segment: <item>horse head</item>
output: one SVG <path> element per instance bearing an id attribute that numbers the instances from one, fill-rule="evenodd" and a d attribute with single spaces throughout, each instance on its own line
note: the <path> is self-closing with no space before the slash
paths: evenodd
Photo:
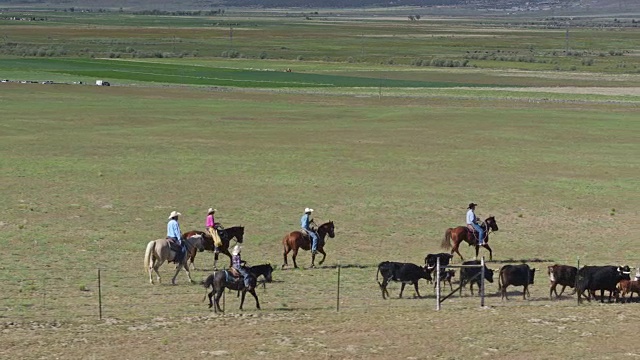
<path id="1" fill-rule="evenodd" d="M 244 229 L 244 227 L 242 226 L 238 226 L 234 228 L 238 229 L 237 230 L 234 235 L 238 243 L 243 243 Z"/>
<path id="2" fill-rule="evenodd" d="M 334 230 L 335 230 L 333 221 L 330 221 L 320 226 L 325 229 L 326 232 L 330 238 L 334 238 L 335 236 Z"/>
<path id="3" fill-rule="evenodd" d="M 494 216 L 489 216 L 485 221 L 486 227 L 494 232 L 499 230 L 499 229 Z"/>

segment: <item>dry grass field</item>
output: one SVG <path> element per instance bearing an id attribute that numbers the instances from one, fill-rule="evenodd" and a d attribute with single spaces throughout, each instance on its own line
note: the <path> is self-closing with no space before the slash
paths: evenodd
<path id="1" fill-rule="evenodd" d="M 639 318 L 637 304 L 577 304 L 573 295 L 549 301 L 545 267 L 550 264 L 637 264 L 639 163 L 637 103 L 537 101 L 423 96 L 351 96 L 159 87 L 105 87 L 27 84 L 2 84 L 1 157 L 3 260 L 0 275 L 4 289 L 0 297 L 1 357 L 27 359 L 278 358 L 401 359 L 447 358 L 538 359 L 561 358 L 635 358 L 640 354 L 633 346 Z M 202 228 L 207 207 L 217 207 L 222 224 L 246 226 L 244 258 L 251 263 L 282 264 L 281 236 L 296 228 L 303 207 L 314 207 L 317 221 L 336 221 L 336 237 L 327 243 L 328 260 L 323 268 L 275 271 L 275 282 L 258 292 L 263 310 L 257 311 L 250 297 L 241 312 L 234 294 L 226 294 L 226 314 L 213 314 L 201 300 L 205 290 L 179 274 L 177 286 L 168 285 L 173 266 L 162 266 L 163 285 L 149 285 L 141 264 L 146 242 L 164 236 L 165 218 L 173 208 L 183 212 L 182 229 Z M 445 228 L 461 224 L 468 202 L 477 202 L 479 216 L 495 215 L 501 230 L 490 238 L 495 255 L 490 268 L 525 261 L 538 269 L 530 300 L 521 299 L 520 288 L 510 289 L 510 301 L 500 301 L 496 283 L 488 285 L 485 308 L 466 290 L 435 311 L 434 291 L 421 282 L 422 299 L 413 298 L 414 289 L 406 288 L 404 299 L 397 299 L 399 284 L 390 285 L 392 299 L 383 301 L 375 279 L 377 262 L 388 260 L 422 263 L 426 253 L 437 253 Z M 201 280 L 211 271 L 212 254 L 198 254 L 193 278 Z M 102 320 L 98 315 L 97 269 L 101 269 Z M 336 308 L 337 265 L 341 265 L 339 312 Z M 311 255 L 303 251 L 297 261 L 306 268 Z M 470 248 L 461 249 L 466 259 L 473 256 Z"/>

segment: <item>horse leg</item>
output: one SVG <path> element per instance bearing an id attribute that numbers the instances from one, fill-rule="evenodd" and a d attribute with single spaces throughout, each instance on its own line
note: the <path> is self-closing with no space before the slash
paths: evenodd
<path id="1" fill-rule="evenodd" d="M 214 290 L 212 288 L 212 291 L 207 294 L 207 295 L 209 299 L 209 306 L 208 306 L 210 309 L 213 305 L 213 303 L 212 298 L 214 294 Z"/>
<path id="2" fill-rule="evenodd" d="M 323 255 L 323 258 L 320 260 L 319 265 L 322 265 L 324 262 L 326 257 L 326 253 L 324 252 L 323 248 L 318 248 L 317 251 Z"/>
<path id="3" fill-rule="evenodd" d="M 225 312 L 221 309 L 219 302 L 220 298 L 222 295 L 224 291 L 224 287 L 223 286 L 219 289 L 216 289 L 216 292 L 214 300 L 215 300 L 215 304 L 217 311 L 221 312 L 221 313 Z"/>
<path id="4" fill-rule="evenodd" d="M 176 269 L 176 271 L 172 279 L 172 284 L 175 285 L 175 281 L 177 276 L 181 269 L 179 268 L 181 268 L 180 264 L 179 264 Z"/>
<path id="5" fill-rule="evenodd" d="M 253 290 L 248 291 L 252 294 L 256 301 L 256 308 L 259 310 L 261 310 L 259 302 L 257 295 L 255 291 L 255 289 L 251 289 Z"/>
<path id="6" fill-rule="evenodd" d="M 284 262 L 281 268 L 284 269 L 287 265 L 288 267 L 288 261 L 287 256 L 288 258 L 288 254 L 291 250 L 289 247 L 285 246 L 283 252 Z"/>
<path id="7" fill-rule="evenodd" d="M 189 266 L 193 266 L 193 270 L 197 270 L 194 262 L 197 252 L 198 251 L 193 251 L 193 253 L 191 254 L 189 254 L 189 260 L 188 262 Z"/>
<path id="8" fill-rule="evenodd" d="M 314 268 L 315 266 L 315 259 L 316 253 L 312 252 L 311 266 L 309 267 Z"/>
<path id="9" fill-rule="evenodd" d="M 186 272 L 190 283 L 194 283 L 190 275 L 189 266 L 187 261 L 184 261 L 183 266 Z"/>
<path id="10" fill-rule="evenodd" d="M 245 289 L 243 289 L 242 292 L 240 307 L 240 310 L 243 310 L 243 305 L 245 298 L 247 290 Z"/>
<path id="11" fill-rule="evenodd" d="M 215 252 L 214 255 L 214 266 L 213 264 L 214 271 L 217 270 L 217 265 L 218 257 L 219 253 L 217 252 Z"/>
<path id="12" fill-rule="evenodd" d="M 486 242 L 483 246 L 483 247 L 489 251 L 490 257 L 490 261 L 492 261 L 492 250 Z"/>
<path id="13" fill-rule="evenodd" d="M 294 265 L 294 268 L 298 268 L 296 260 L 297 255 L 298 251 L 298 249 L 293 249 L 292 256 L 293 261 Z"/>
<path id="14" fill-rule="evenodd" d="M 152 266 L 153 271 L 156 273 L 156 279 L 159 284 L 161 281 L 161 279 L 160 274 L 158 270 L 160 266 L 164 263 L 164 260 L 157 260 Z"/>

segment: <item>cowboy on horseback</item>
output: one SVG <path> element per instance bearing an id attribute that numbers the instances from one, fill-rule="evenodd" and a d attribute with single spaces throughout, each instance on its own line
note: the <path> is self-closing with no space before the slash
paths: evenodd
<path id="1" fill-rule="evenodd" d="M 182 214 L 176 211 L 172 211 L 168 219 L 167 230 L 167 234 L 166 238 L 170 241 L 170 244 L 174 245 L 178 249 L 172 249 L 176 251 L 176 256 L 172 261 L 179 265 L 181 261 L 186 253 L 186 248 L 182 239 L 182 235 L 178 221 L 178 217 Z"/>
<path id="2" fill-rule="evenodd" d="M 316 254 L 317 250 L 318 240 L 318 236 L 316 232 L 310 227 L 310 224 L 313 223 L 313 219 L 310 219 L 310 215 L 314 210 L 310 208 L 305 208 L 303 216 L 301 218 L 301 228 L 310 236 L 312 240 L 312 244 L 311 249 L 312 254 Z"/>
<path id="3" fill-rule="evenodd" d="M 478 244 L 476 245 L 483 246 L 484 244 L 484 229 L 478 224 L 478 220 L 476 216 L 474 211 L 477 204 L 472 202 L 468 206 L 468 210 L 466 216 L 466 225 L 469 230 L 474 234 L 474 230 L 478 232 Z"/>
<path id="4" fill-rule="evenodd" d="M 214 215 L 217 209 L 209 208 L 206 219 L 206 229 L 212 237 L 214 244 L 214 253 L 219 253 L 219 249 L 222 245 L 222 240 L 221 240 L 217 230 L 220 225 L 215 222 Z"/>
<path id="5" fill-rule="evenodd" d="M 250 282 L 249 273 L 245 268 L 241 259 L 241 247 L 236 244 L 232 252 L 232 260 L 233 268 L 239 272 L 243 277 L 245 289 L 247 289 L 247 291 L 251 291 L 252 289 Z"/>

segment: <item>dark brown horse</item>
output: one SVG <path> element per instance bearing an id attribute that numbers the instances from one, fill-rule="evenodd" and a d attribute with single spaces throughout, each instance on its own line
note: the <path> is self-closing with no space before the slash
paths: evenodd
<path id="1" fill-rule="evenodd" d="M 230 267 L 231 265 L 231 255 L 229 248 L 230 241 L 235 238 L 238 243 L 242 243 L 244 234 L 244 226 L 237 226 L 218 230 L 223 245 L 219 248 L 219 252 L 226 255 L 230 258 Z M 183 234 L 183 238 L 186 239 L 195 235 L 201 235 L 203 239 L 204 250 L 199 250 L 202 251 L 206 250 L 210 251 L 214 251 L 214 243 L 211 235 L 207 232 L 195 230 L 192 230 Z M 186 256 L 189 260 L 187 264 L 196 270 L 194 260 L 198 251 L 195 249 L 191 249 Z M 218 253 L 215 253 L 214 258 L 214 269 L 217 269 Z"/>
<path id="2" fill-rule="evenodd" d="M 244 284 L 243 278 L 238 274 L 234 274 L 229 270 L 222 270 L 209 275 L 206 280 L 201 283 L 207 290 L 212 287 L 212 290 L 204 295 L 209 297 L 209 308 L 213 307 L 215 302 L 215 311 L 223 312 L 220 306 L 219 301 L 223 293 L 225 288 L 233 290 L 241 291 L 242 297 L 241 296 L 240 310 L 242 310 L 246 293 L 248 292 L 252 294 L 256 301 L 256 308 L 260 309 L 259 301 L 255 289 L 257 282 L 256 278 L 253 274 L 249 273 L 249 283 L 250 289 L 247 289 Z"/>
<path id="3" fill-rule="evenodd" d="M 467 242 L 470 246 L 475 246 L 476 260 L 479 253 L 479 246 L 475 235 L 471 234 L 467 227 L 463 226 L 459 226 L 454 228 L 448 228 L 445 233 L 444 238 L 442 241 L 441 246 L 443 249 L 447 249 L 451 248 L 451 254 L 457 253 L 463 261 L 464 260 L 459 251 L 459 246 L 463 241 Z M 490 260 L 492 260 L 492 250 L 488 244 L 490 231 L 498 231 L 498 226 L 493 216 L 489 216 L 480 226 L 484 229 L 485 239 L 483 247 L 489 251 L 490 256 Z"/>
<path id="4" fill-rule="evenodd" d="M 298 268 L 296 261 L 297 254 L 299 249 L 310 250 L 312 244 L 311 239 L 308 234 L 304 234 L 300 230 L 291 232 L 284 236 L 283 240 L 282 240 L 284 248 L 284 263 L 281 268 L 285 268 L 288 264 L 287 258 L 289 252 L 293 251 L 292 257 L 295 268 Z M 326 258 L 326 254 L 323 249 L 326 235 L 333 239 L 335 235 L 334 230 L 334 224 L 332 220 L 319 226 L 317 230 L 318 238 L 317 251 L 323 255 L 323 256 L 318 265 L 322 265 Z M 315 258 L 316 254 L 312 253 L 311 267 L 314 267 Z"/>

